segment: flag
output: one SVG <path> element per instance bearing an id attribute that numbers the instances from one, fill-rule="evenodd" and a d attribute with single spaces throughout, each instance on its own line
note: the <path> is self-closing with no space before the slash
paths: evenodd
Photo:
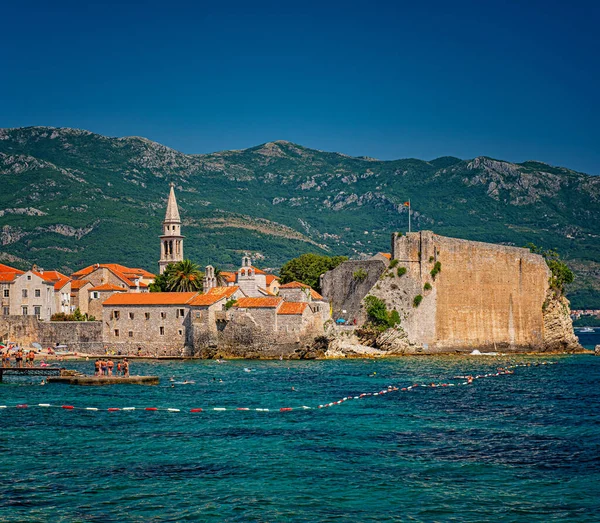
<path id="1" fill-rule="evenodd" d="M 410 207 L 410 202 L 407 201 L 406 203 L 405 201 L 403 205 L 406 207 Z"/>

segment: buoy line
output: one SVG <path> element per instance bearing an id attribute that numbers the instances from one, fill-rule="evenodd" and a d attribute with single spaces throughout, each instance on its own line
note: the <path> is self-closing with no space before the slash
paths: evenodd
<path id="1" fill-rule="evenodd" d="M 24 403 L 12 405 L 0 405 L 0 409 L 18 409 L 53 408 L 71 411 L 114 412 L 144 411 L 148 412 L 197 413 L 231 411 L 278 412 L 324 409 L 340 405 L 351 400 L 358 400 L 370 397 L 380 396 L 395 392 L 408 392 L 421 388 L 438 388 L 468 386 L 473 384 L 475 380 L 485 379 L 513 374 L 515 368 L 557 364 L 558 362 L 544 362 L 525 364 L 517 364 L 501 367 L 495 372 L 471 376 L 472 375 L 458 376 L 452 379 L 459 379 L 459 382 L 417 383 L 404 387 L 388 386 L 380 391 L 363 393 L 356 395 L 347 396 L 337 401 L 321 404 L 317 406 L 283 407 L 273 409 L 267 408 L 234 407 L 184 408 L 160 407 L 112 407 L 108 408 L 84 407 L 65 404 L 60 406 L 48 403 L 42 403 L 32 404 Z"/>

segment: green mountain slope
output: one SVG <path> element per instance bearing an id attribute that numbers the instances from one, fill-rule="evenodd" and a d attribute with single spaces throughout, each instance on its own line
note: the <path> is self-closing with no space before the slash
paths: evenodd
<path id="1" fill-rule="evenodd" d="M 407 228 L 407 209 L 402 205 L 409 197 L 413 204 L 413 229 L 431 229 L 440 234 L 520 246 L 530 242 L 557 250 L 570 261 L 580 277 L 569 293 L 574 306 L 600 306 L 600 178 L 537 162 L 517 164 L 480 157 L 470 160 L 446 157 L 428 162 L 416 159 L 381 161 L 313 150 L 282 140 L 239 151 L 227 151 L 204 155 L 187 155 L 140 137 L 110 138 L 79 130 L 35 127 L 0 130 L 0 174 L 3 186 L 0 195 L 0 261 L 25 266 L 33 263 L 66 271 L 97 262 L 117 262 L 154 270 L 158 259 L 160 226 L 165 210 L 169 181 L 175 182 L 182 217 L 186 256 L 202 264 L 211 263 L 224 267 L 235 267 L 244 251 L 259 257 L 258 266 L 277 267 L 289 258 L 308 251 L 355 256 L 389 250 L 390 232 Z"/>

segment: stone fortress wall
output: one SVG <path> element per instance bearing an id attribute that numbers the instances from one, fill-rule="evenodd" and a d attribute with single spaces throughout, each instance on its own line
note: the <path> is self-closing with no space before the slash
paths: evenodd
<path id="1" fill-rule="evenodd" d="M 385 298 L 389 308 L 397 308 L 404 318 L 403 324 L 410 340 L 421 344 L 432 352 L 455 350 L 490 349 L 530 350 L 543 349 L 544 333 L 543 305 L 547 295 L 550 272 L 544 259 L 526 249 L 444 237 L 427 230 L 403 236 L 395 234 L 392 240 L 392 258 L 398 260 L 398 267 L 403 266 L 407 268 L 402 287 L 411 289 L 406 294 L 390 293 L 387 284 L 383 293 L 374 288 L 373 294 Z M 434 277 L 430 274 L 437 261 L 441 264 L 440 272 Z M 418 293 L 424 297 L 418 307 L 413 306 L 414 298 Z M 431 286 L 431 290 L 424 290 L 426 282 Z"/>

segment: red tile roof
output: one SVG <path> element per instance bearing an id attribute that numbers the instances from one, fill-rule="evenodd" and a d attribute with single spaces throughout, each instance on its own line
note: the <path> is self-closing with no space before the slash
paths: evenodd
<path id="1" fill-rule="evenodd" d="M 323 296 L 321 295 L 309 286 L 300 282 L 294 281 L 280 286 L 280 289 L 306 288 L 310 289 L 310 292 L 312 299 L 322 301 L 320 300 L 324 300 Z"/>
<path id="2" fill-rule="evenodd" d="M 127 290 L 123 288 L 116 285 L 110 284 L 106 283 L 108 284 L 104 284 L 97 286 L 91 288 L 90 291 L 96 291 L 100 292 L 115 291 L 125 292 Z"/>
<path id="3" fill-rule="evenodd" d="M 24 272 L 9 266 L 0 263 L 0 281 L 4 282 L 8 282 L 12 281 L 19 275 L 24 274 Z"/>
<path id="4" fill-rule="evenodd" d="M 210 306 L 224 299 L 229 299 L 239 290 L 239 286 L 232 286 L 230 287 L 217 287 L 211 288 L 206 294 L 200 294 L 188 303 L 191 306 Z"/>
<path id="5" fill-rule="evenodd" d="M 59 291 L 61 289 L 68 283 L 71 281 L 71 278 L 64 276 L 66 277 L 62 278 L 54 284 L 54 289 L 55 291 Z"/>
<path id="6" fill-rule="evenodd" d="M 50 282 L 56 283 L 62 279 L 68 277 L 57 271 L 45 271 L 41 272 L 32 270 L 31 272 L 45 281 Z"/>
<path id="7" fill-rule="evenodd" d="M 391 260 L 391 255 L 392 254 L 388 253 L 379 252 L 378 254 L 388 259 L 389 260 Z"/>
<path id="8" fill-rule="evenodd" d="M 298 315 L 302 314 L 308 305 L 307 303 L 303 302 L 283 302 L 280 308 L 278 309 L 277 314 L 286 315 Z"/>
<path id="9" fill-rule="evenodd" d="M 127 285 L 130 287 L 136 287 L 134 280 L 137 278 L 153 278 L 156 276 L 143 269 L 131 268 L 123 266 L 119 264 L 96 264 L 84 268 L 72 274 L 73 278 L 78 279 L 88 275 L 100 268 L 104 268 L 110 271 Z M 140 282 L 139 287 L 146 287 L 147 285 Z"/>
<path id="10" fill-rule="evenodd" d="M 74 290 L 80 289 L 86 285 L 92 283 L 87 280 L 72 280 L 71 283 L 71 289 Z"/>
<path id="11" fill-rule="evenodd" d="M 155 305 L 185 305 L 198 295 L 196 292 L 161 292 L 139 293 L 133 293 L 126 292 L 114 294 L 103 302 L 103 306 L 132 305 L 150 306 Z"/>
<path id="12" fill-rule="evenodd" d="M 280 279 L 276 276 L 271 274 L 267 274 L 266 277 L 266 284 L 269 285 L 275 280 L 279 280 Z"/>
<path id="13" fill-rule="evenodd" d="M 280 297 L 246 297 L 244 298 L 240 298 L 233 307 L 246 308 L 277 308 L 284 300 Z"/>

